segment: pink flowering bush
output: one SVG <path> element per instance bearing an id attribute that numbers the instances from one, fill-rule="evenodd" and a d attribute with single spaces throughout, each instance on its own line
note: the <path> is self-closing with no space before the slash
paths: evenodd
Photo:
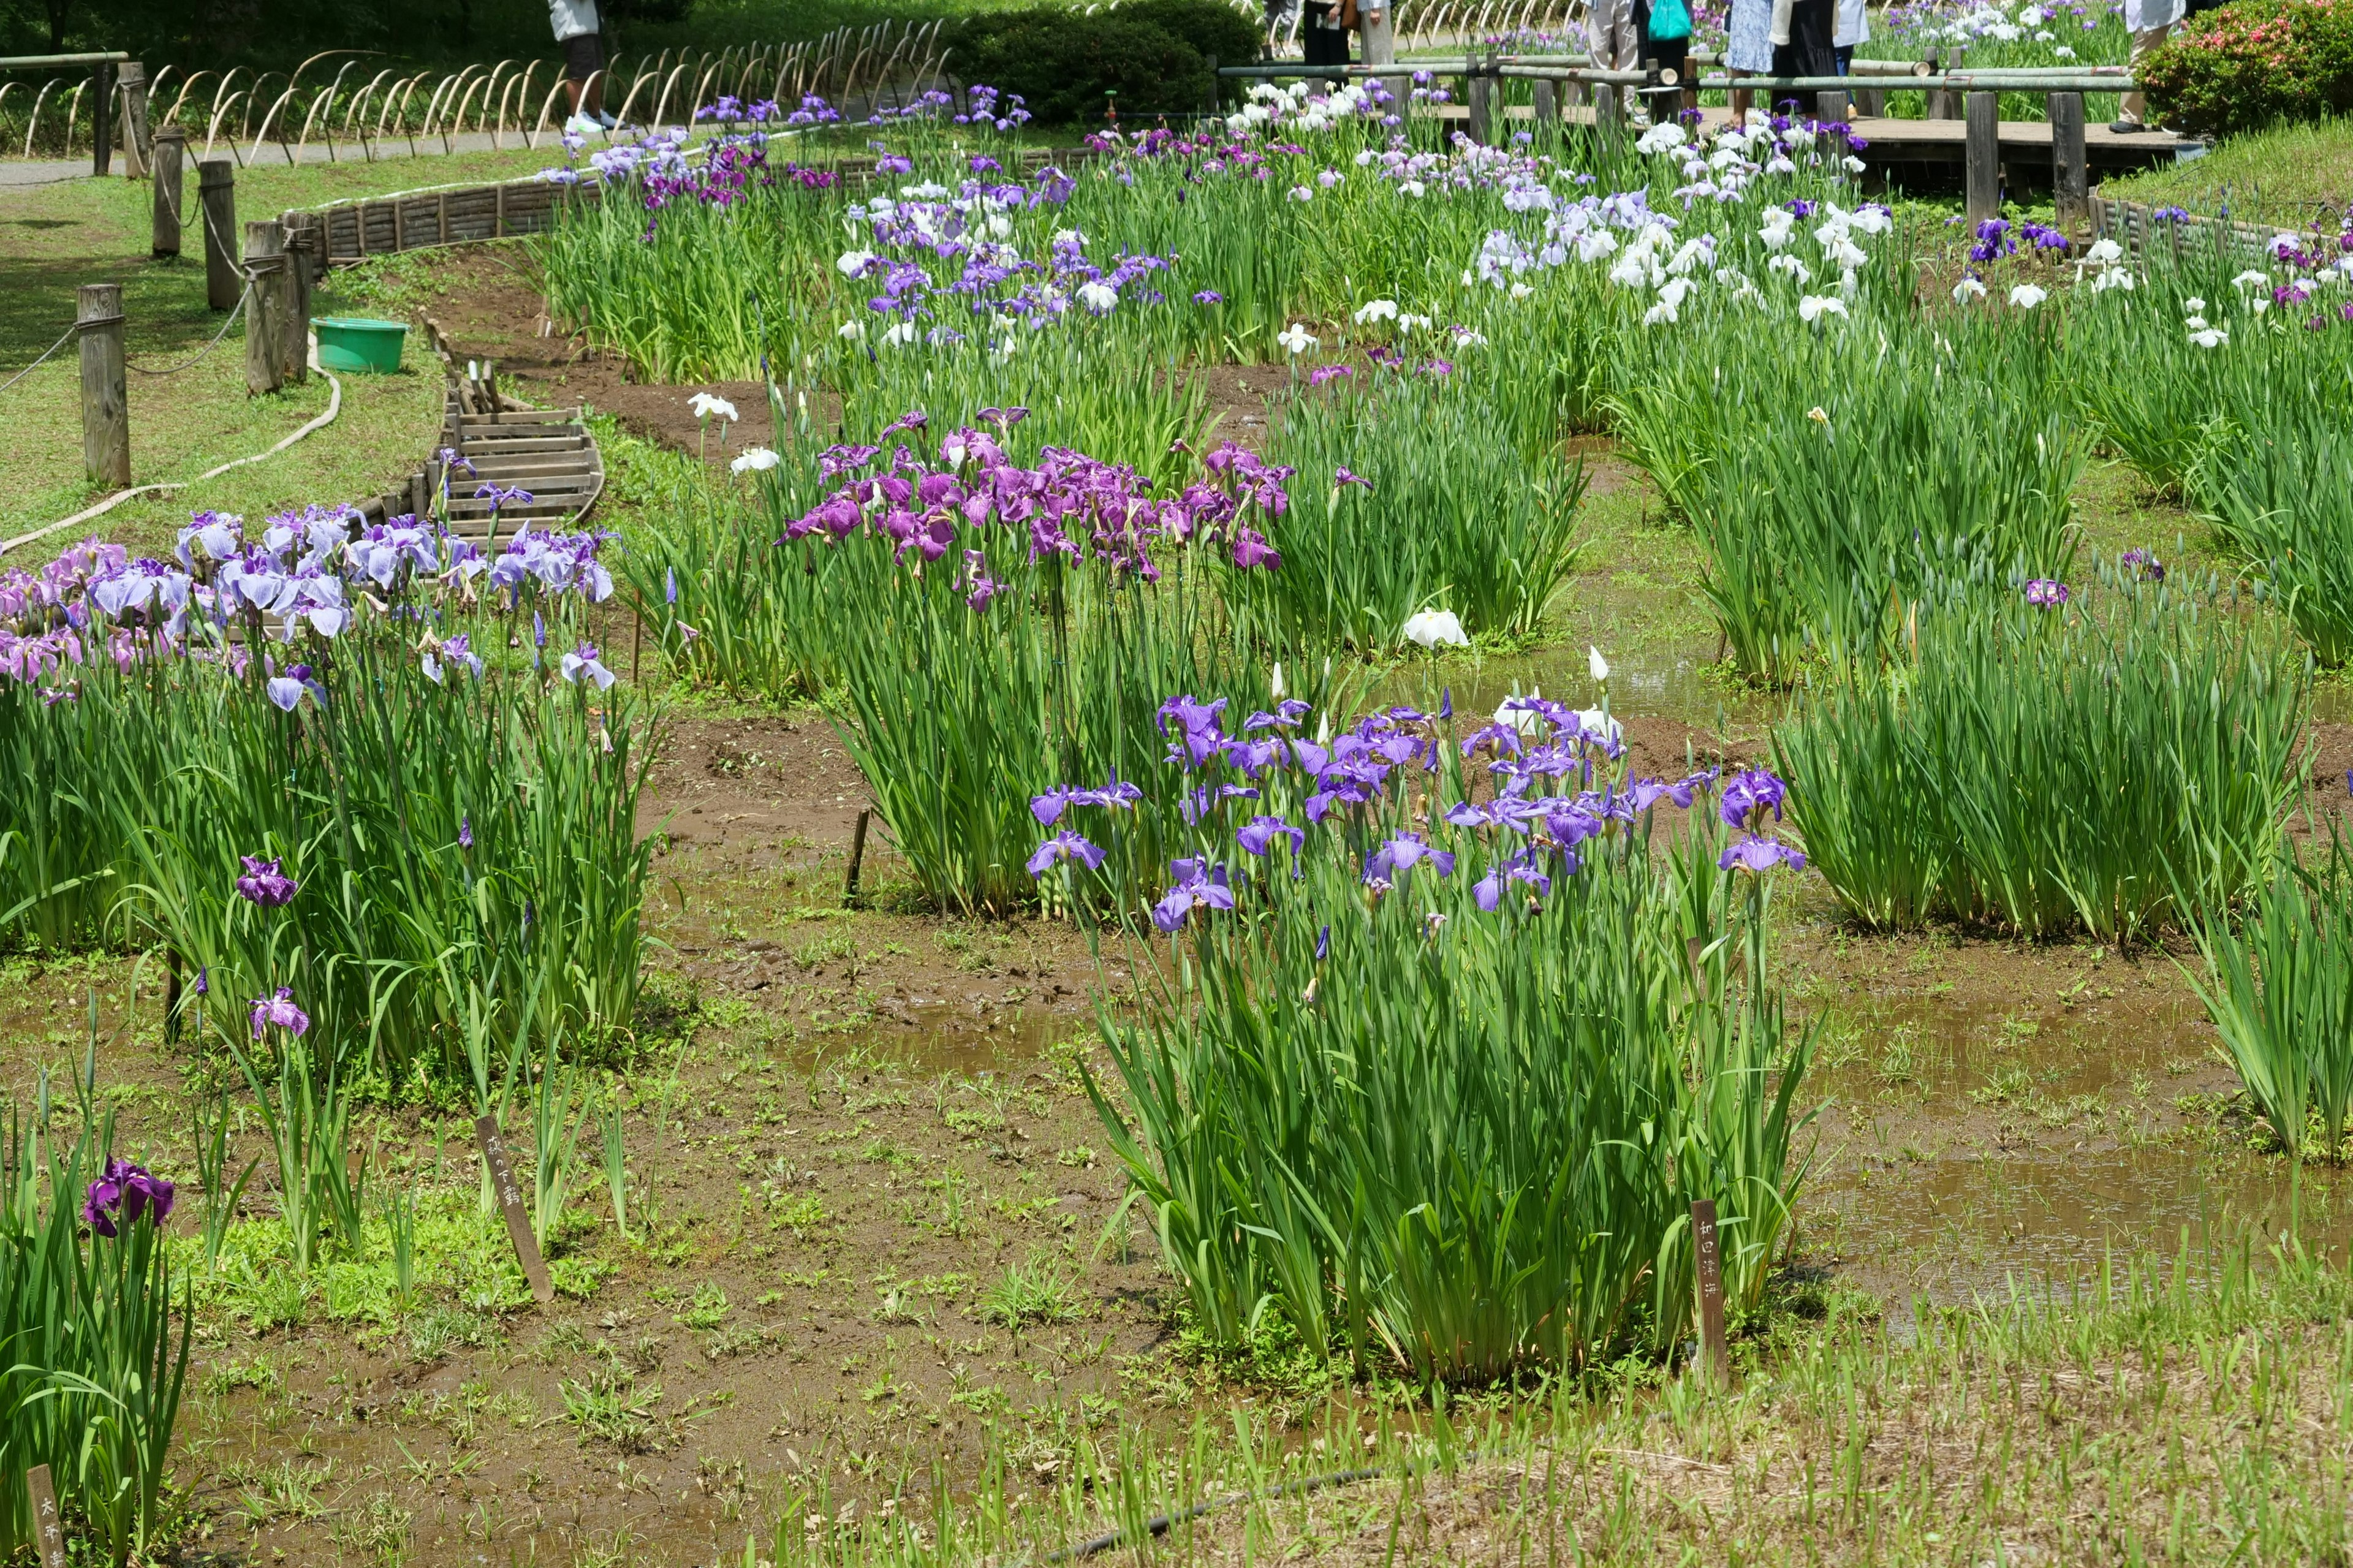
<path id="1" fill-rule="evenodd" d="M 2353 110 L 2353 0 L 2240 0 L 2191 19 L 2137 68 L 2153 110 L 2169 127 L 2200 134 L 2226 135 L 2280 121 L 2310 121 Z"/>

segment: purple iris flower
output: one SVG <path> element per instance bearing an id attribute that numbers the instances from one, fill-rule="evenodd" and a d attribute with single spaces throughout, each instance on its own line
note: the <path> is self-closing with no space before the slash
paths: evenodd
<path id="1" fill-rule="evenodd" d="M 1485 876 L 1473 885 L 1474 900 L 1482 911 L 1493 913 L 1499 908 L 1507 881 L 1518 881 L 1534 887 L 1540 895 L 1549 893 L 1551 880 L 1534 850 L 1530 849 L 1493 863 Z M 1575 870 L 1576 861 L 1573 856 L 1568 858 L 1569 869 Z"/>
<path id="2" fill-rule="evenodd" d="M 2064 584 L 2054 580 L 2036 579 L 2027 583 L 2024 589 L 2024 596 L 2028 604 L 2040 607 L 2052 607 L 2067 604 L 2070 591 Z"/>
<path id="3" fill-rule="evenodd" d="M 280 858 L 264 859 L 255 857 L 241 857 L 246 873 L 236 880 L 236 890 L 256 905 L 264 908 L 281 907 L 290 902 L 300 886 L 295 879 L 283 874 Z"/>
<path id="4" fill-rule="evenodd" d="M 1327 923 L 1320 928 L 1315 946 L 1315 959 L 1320 963 L 1327 959 L 1330 942 L 1330 927 Z"/>
<path id="5" fill-rule="evenodd" d="M 1264 728 L 1294 727 L 1311 710 L 1311 705 L 1303 700 L 1293 699 L 1278 703 L 1275 712 L 1254 711 L 1244 723 L 1243 730 L 1247 732 Z"/>
<path id="6" fill-rule="evenodd" d="M 291 713 L 300 702 L 308 689 L 303 681 L 289 677 L 278 677 L 267 680 L 265 689 L 269 699 L 284 712 Z"/>
<path id="7" fill-rule="evenodd" d="M 1719 868 L 1725 869 L 1741 868 L 1760 875 L 1778 865 L 1786 864 L 1793 870 L 1801 870 L 1807 861 L 1803 853 L 1776 839 L 1752 835 L 1727 847 L 1719 858 Z"/>
<path id="8" fill-rule="evenodd" d="M 209 965 L 200 966 L 199 972 L 193 987 L 194 994 L 200 996 L 209 994 Z"/>
<path id="9" fill-rule="evenodd" d="M 1752 833 L 1761 830 L 1764 815 L 1768 811 L 1777 822 L 1780 819 L 1787 789 L 1785 783 L 1766 770 L 1749 769 L 1735 773 L 1726 784 L 1720 805 L 1721 818 L 1728 826 L 1747 828 Z"/>
<path id="10" fill-rule="evenodd" d="M 1183 926 L 1191 910 L 1196 907 L 1230 910 L 1236 906 L 1224 865 L 1209 867 L 1203 860 L 1187 858 L 1171 862 L 1175 883 L 1152 911 L 1153 923 L 1164 933 L 1173 933 Z"/>
<path id="11" fill-rule="evenodd" d="M 118 1224 L 132 1224 L 145 1215 L 159 1226 L 172 1212 L 174 1199 L 174 1184 L 130 1162 L 116 1157 L 109 1161 L 100 1178 L 90 1184 L 82 1211 L 83 1219 L 99 1237 L 112 1237 L 118 1236 Z"/>
<path id="12" fill-rule="evenodd" d="M 1352 485 L 1361 487 L 1370 494 L 1374 489 L 1369 481 L 1343 466 L 1336 466 L 1335 476 L 1335 489 Z"/>
<path id="13" fill-rule="evenodd" d="M 311 1020 L 292 999 L 290 988 L 280 987 L 273 998 L 258 998 L 251 1004 L 250 1021 L 253 1039 L 262 1039 L 267 1029 L 273 1026 L 285 1029 L 297 1037 L 307 1032 Z"/>
<path id="14" fill-rule="evenodd" d="M 2144 581 L 2163 582 L 2166 576 L 2166 568 L 2151 551 L 2137 548 L 2126 551 L 2120 558 L 2120 566 Z"/>
<path id="15" fill-rule="evenodd" d="M 584 641 L 573 652 L 564 655 L 559 663 L 559 672 L 565 680 L 575 682 L 584 677 L 595 682 L 600 689 L 608 689 L 617 678 L 599 660 L 596 646 Z"/>
<path id="16" fill-rule="evenodd" d="M 1058 863 L 1066 859 L 1078 859 L 1090 870 L 1099 868 L 1106 852 L 1075 832 L 1065 830 L 1044 841 L 1026 864 L 1026 868 L 1033 877 L 1041 876 Z"/>
<path id="17" fill-rule="evenodd" d="M 1069 786 L 1057 786 L 1032 797 L 1030 807 L 1034 817 L 1041 826 L 1050 826 L 1059 820 L 1067 807 L 1080 792 Z"/>
<path id="18" fill-rule="evenodd" d="M 1304 832 L 1279 816 L 1262 815 L 1255 817 L 1237 832 L 1237 841 L 1243 849 L 1253 856 L 1265 856 L 1274 839 L 1288 837 L 1295 854 L 1303 847 Z"/>
<path id="19" fill-rule="evenodd" d="M 1193 302 L 1204 305 L 1212 305 L 1223 303 L 1224 297 L 1216 290 L 1204 289 L 1192 295 Z"/>
<path id="20" fill-rule="evenodd" d="M 1385 841 L 1368 863 L 1366 874 L 1366 882 L 1393 883 L 1399 875 L 1421 861 L 1428 860 L 1441 877 L 1451 875 L 1457 858 L 1451 852 L 1438 850 L 1416 834 L 1400 834 Z"/>
<path id="21" fill-rule="evenodd" d="M 470 825 L 470 815 L 462 815 L 458 837 L 458 844 L 461 849 L 470 849 L 474 842 L 474 836 Z"/>

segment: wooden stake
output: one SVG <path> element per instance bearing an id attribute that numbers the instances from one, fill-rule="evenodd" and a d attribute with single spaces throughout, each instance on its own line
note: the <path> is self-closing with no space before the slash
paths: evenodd
<path id="1" fill-rule="evenodd" d="M 208 309 L 227 311 L 235 307 L 243 290 L 235 210 L 233 165 L 228 159 L 211 159 L 199 162 L 199 203 L 204 221 Z"/>
<path id="2" fill-rule="evenodd" d="M 181 249 L 181 226 L 179 212 L 182 192 L 185 132 L 179 127 L 167 127 L 156 132 L 153 142 L 153 229 L 152 256 L 156 259 L 176 258 Z"/>
<path id="3" fill-rule="evenodd" d="M 1975 90 L 1966 93 L 1966 221 L 1970 229 L 1999 216 L 2000 201 L 2000 181 L 1998 108 L 1999 93 Z"/>
<path id="4" fill-rule="evenodd" d="M 81 285 L 78 292 L 78 322 L 80 370 L 80 396 L 86 471 L 90 480 L 117 489 L 131 483 L 130 443 L 121 285 L 110 284 Z"/>
<path id="5" fill-rule="evenodd" d="M 325 246 L 323 225 L 315 214 L 290 210 L 280 219 L 288 264 L 286 338 L 287 372 L 290 381 L 301 385 L 308 381 L 309 330 L 315 280 L 324 269 Z"/>
<path id="6" fill-rule="evenodd" d="M 1715 1205 L 1713 1199 L 1694 1200 L 1691 1209 L 1702 1363 L 1708 1376 L 1720 1385 L 1729 1386 L 1730 1368 L 1721 1274 L 1720 1241 Z"/>
<path id="7" fill-rule="evenodd" d="M 142 177 L 149 172 L 150 141 L 148 126 L 148 84 L 142 62 L 132 61 L 120 66 L 118 79 L 124 99 L 121 132 L 124 157 L 124 175 L 130 178 Z"/>
<path id="8" fill-rule="evenodd" d="M 853 832 L 853 843 L 845 881 L 844 907 L 854 906 L 858 899 L 863 855 L 871 816 L 871 808 L 860 808 Z"/>
<path id="9" fill-rule="evenodd" d="M 278 392 L 286 382 L 286 318 L 291 311 L 283 226 L 276 220 L 257 220 L 245 225 L 245 268 L 251 293 L 247 306 L 246 365 L 249 395 Z"/>
<path id="10" fill-rule="evenodd" d="M 476 1119 L 477 1138 L 520 1263 L 536 1300 L 543 1306 L 554 1301 L 554 1291 L 503 1138 L 493 1117 L 482 1116 Z"/>
<path id="11" fill-rule="evenodd" d="M 2060 228 L 2068 228 L 2086 222 L 2090 215 L 2084 94 L 2053 92 L 2046 96 L 2047 113 L 2052 134 L 2054 216 Z"/>
<path id="12" fill-rule="evenodd" d="M 115 62 L 107 59 L 93 66 L 91 81 L 93 148 L 93 175 L 103 178 L 111 172 L 113 133 L 113 100 L 116 79 Z"/>
<path id="13" fill-rule="evenodd" d="M 68 1568 L 65 1542 L 49 1466 L 43 1464 L 27 1470 L 26 1479 L 32 1519 L 40 1568 Z"/>

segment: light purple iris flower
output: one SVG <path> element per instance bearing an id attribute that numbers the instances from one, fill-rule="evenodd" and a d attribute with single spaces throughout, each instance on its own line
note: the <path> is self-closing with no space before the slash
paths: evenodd
<path id="1" fill-rule="evenodd" d="M 252 1037 L 259 1041 L 269 1027 L 284 1028 L 297 1037 L 307 1032 L 311 1020 L 292 999 L 290 988 L 280 987 L 274 997 L 256 999 L 251 1005 L 250 1016 Z"/>
<path id="2" fill-rule="evenodd" d="M 1274 839 L 1288 837 L 1295 854 L 1303 847 L 1304 831 L 1279 816 L 1262 815 L 1254 817 L 1236 833 L 1237 841 L 1243 849 L 1253 856 L 1265 856 Z"/>
<path id="3" fill-rule="evenodd" d="M 1440 877 L 1451 875 L 1457 858 L 1451 852 L 1438 850 L 1416 834 L 1400 834 L 1385 841 L 1366 865 L 1366 882 L 1393 883 L 1399 875 L 1425 860 L 1431 864 Z"/>
<path id="4" fill-rule="evenodd" d="M 1793 870 L 1802 870 L 1807 859 L 1802 852 L 1776 839 L 1752 835 L 1728 847 L 1719 858 L 1719 868 L 1725 869 L 1741 868 L 1760 875 L 1778 865 L 1787 865 Z"/>
<path id="5" fill-rule="evenodd" d="M 1785 783 L 1770 773 L 1760 769 L 1749 769 L 1735 773 L 1725 784 L 1719 809 L 1722 819 L 1729 826 L 1746 829 L 1753 834 L 1761 830 L 1767 813 L 1777 822 L 1781 818 L 1787 789 Z"/>
<path id="6" fill-rule="evenodd" d="M 1194 907 L 1231 910 L 1235 906 L 1227 869 L 1223 865 L 1210 867 L 1198 859 L 1179 859 L 1171 863 L 1175 883 L 1152 911 L 1153 923 L 1164 933 L 1173 933 L 1182 926 Z"/>
<path id="7" fill-rule="evenodd" d="M 1075 832 L 1065 830 L 1044 841 L 1026 864 L 1026 868 L 1034 878 L 1041 876 L 1055 865 L 1066 859 L 1076 859 L 1091 870 L 1099 868 L 1106 852 Z"/>
<path id="8" fill-rule="evenodd" d="M 559 673 L 565 681 L 575 682 L 584 677 L 592 681 L 601 689 L 608 689 L 617 678 L 601 662 L 596 645 L 584 641 L 573 651 L 563 656 L 559 662 Z"/>

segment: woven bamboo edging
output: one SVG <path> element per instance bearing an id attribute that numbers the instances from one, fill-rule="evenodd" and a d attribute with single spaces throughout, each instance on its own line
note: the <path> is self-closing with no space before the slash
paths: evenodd
<path id="1" fill-rule="evenodd" d="M 2272 240 L 2284 230 L 2276 226 L 2252 225 L 2184 214 L 2158 222 L 2159 212 L 2179 214 L 2179 210 L 2108 198 L 2094 191 L 2090 196 L 2094 237 L 2115 238 L 2131 253 L 2146 254 L 2152 247 L 2169 248 L 2177 258 L 2199 244 L 2219 251 L 2268 252 Z"/>
<path id="2" fill-rule="evenodd" d="M 427 247 L 524 237 L 548 232 L 565 202 L 599 200 L 603 186 L 589 176 L 575 184 L 533 178 L 381 198 L 364 198 L 327 205 L 311 214 L 325 229 L 329 266 L 350 266 L 373 257 Z M 1025 149 L 1012 159 L 1008 172 L 1029 175 L 1050 166 L 1072 164 L 1096 156 L 1089 148 Z M 865 189 L 885 176 L 877 175 L 871 158 L 827 164 L 848 188 Z"/>

